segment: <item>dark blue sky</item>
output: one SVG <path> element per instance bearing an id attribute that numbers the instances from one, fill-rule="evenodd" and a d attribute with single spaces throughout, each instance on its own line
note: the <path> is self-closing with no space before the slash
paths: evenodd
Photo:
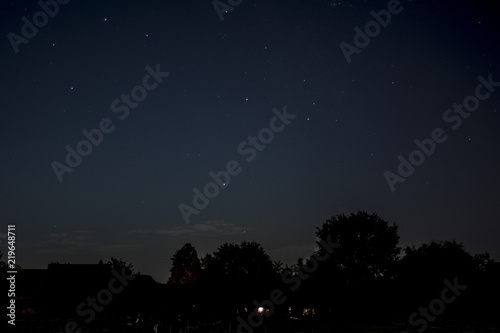
<path id="1" fill-rule="evenodd" d="M 3 1 L 0 6 L 2 95 L 1 128 L 0 218 L 3 226 L 17 224 L 17 263 L 26 268 L 44 268 L 50 261 L 89 263 L 115 256 L 133 263 L 136 269 L 165 283 L 173 251 L 191 241 L 201 255 L 213 251 L 225 241 L 257 240 L 273 258 L 290 264 L 314 250 L 315 230 L 331 215 L 367 210 L 398 226 L 402 245 L 457 239 L 472 253 L 488 251 L 499 261 L 500 145 L 500 86 L 455 130 L 442 118 L 445 111 L 475 93 L 479 75 L 500 82 L 499 16 L 482 1 L 401 1 L 399 14 L 391 14 L 391 20 L 348 64 L 339 45 L 343 42 L 354 45 L 355 26 L 363 30 L 375 11 L 387 9 L 388 1 L 254 1 L 244 0 L 221 20 L 210 1 L 93 1 L 61 3 L 57 13 L 15 52 L 8 33 L 22 36 L 23 16 L 31 22 L 41 7 L 36 1 Z M 187 226 L 177 206 L 182 203 L 192 206 L 193 188 L 202 189 L 211 179 L 208 172 L 224 170 L 230 160 L 236 160 L 242 169 Z M 392 192 L 383 174 L 387 171 L 397 173 L 399 154 L 408 159 L 417 139 L 428 139 L 435 128 L 442 128 L 448 138 Z M 84 138 L 82 130 L 93 130 L 106 117 L 115 127 L 60 183 L 50 163 L 65 164 L 66 146 L 74 148 Z M 296 117 L 249 163 L 238 151 L 238 146 L 270 125 L 274 107 L 281 112 L 285 108 Z M 160 71 L 169 73 L 122 121 L 111 109 L 112 102 L 142 84 L 149 65 L 153 70 L 159 64 Z"/>

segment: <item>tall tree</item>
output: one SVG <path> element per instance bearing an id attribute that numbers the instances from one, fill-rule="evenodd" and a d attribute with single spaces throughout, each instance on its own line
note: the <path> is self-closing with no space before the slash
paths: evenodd
<path id="1" fill-rule="evenodd" d="M 234 309 L 237 307 L 241 309 L 255 306 L 252 302 L 257 299 L 262 299 L 269 296 L 269 291 L 279 285 L 279 277 L 276 271 L 280 268 L 280 263 L 274 263 L 260 244 L 254 241 L 244 241 L 240 244 L 226 243 L 220 246 L 214 253 L 203 258 L 204 270 L 203 284 L 205 289 L 209 291 L 206 298 L 211 300 L 212 305 L 216 305 L 222 312 L 229 313 L 234 313 Z"/>
<path id="2" fill-rule="evenodd" d="M 254 241 L 243 241 L 241 244 L 225 243 L 218 248 L 212 255 L 207 255 L 203 260 L 206 267 L 206 273 L 216 279 L 223 282 L 237 282 L 258 281 L 267 279 L 274 275 L 277 268 L 276 264 L 272 260 L 260 244 Z"/>
<path id="3" fill-rule="evenodd" d="M 399 257 L 400 250 L 398 246 L 399 238 L 396 225 L 391 225 L 376 214 L 369 214 L 363 211 L 348 215 L 340 214 L 325 221 L 321 227 L 317 228 L 317 244 L 319 249 L 316 254 L 323 260 L 318 263 L 318 268 L 306 282 L 300 293 L 306 299 L 318 300 L 311 296 L 320 294 L 327 296 L 321 299 L 323 315 L 327 318 L 335 313 L 336 317 L 347 322 L 354 320 L 358 322 L 384 316 L 383 309 L 387 307 L 389 300 L 389 284 L 394 278 L 394 269 Z M 326 245 L 333 243 L 339 244 L 336 248 Z"/>
<path id="4" fill-rule="evenodd" d="M 348 216 L 343 214 L 335 216 L 329 219 L 317 230 L 316 235 L 322 241 L 318 240 L 319 254 L 328 256 L 327 262 L 333 267 L 334 271 L 348 283 L 358 281 L 375 280 L 385 277 L 391 277 L 400 252 L 398 245 L 399 239 L 398 228 L 395 224 L 391 226 L 384 220 L 374 213 L 370 214 L 363 211 L 359 211 Z M 338 247 L 330 254 L 326 252 L 322 245 L 323 242 L 333 242 L 339 243 Z"/>
<path id="5" fill-rule="evenodd" d="M 192 284 L 196 282 L 199 278 L 201 270 L 201 264 L 196 250 L 191 243 L 186 243 L 180 249 L 176 251 L 171 259 L 172 261 L 172 268 L 170 269 L 171 275 L 169 279 L 168 283 L 173 284 Z"/>
<path id="6" fill-rule="evenodd" d="M 493 296 L 495 288 L 498 295 L 497 281 L 493 282 L 489 279 L 493 276 L 491 270 L 494 266 L 487 253 L 474 256 L 466 251 L 463 244 L 454 241 L 433 241 L 423 244 L 418 247 L 413 246 L 405 248 L 403 257 L 398 264 L 398 292 L 395 302 L 404 313 L 411 313 L 422 304 L 428 303 L 432 299 L 438 297 L 445 286 L 444 281 L 462 286 L 466 286 L 466 290 L 461 291 L 457 302 L 446 308 L 443 318 L 460 317 L 464 315 L 469 318 L 490 311 L 491 307 L 481 307 L 485 303 L 482 298 L 487 295 Z M 472 307 L 465 307 L 467 303 L 475 305 Z"/>

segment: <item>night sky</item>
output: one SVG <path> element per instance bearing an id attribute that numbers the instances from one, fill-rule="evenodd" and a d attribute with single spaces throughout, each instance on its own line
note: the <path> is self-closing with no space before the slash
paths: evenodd
<path id="1" fill-rule="evenodd" d="M 479 87 L 482 81 L 500 81 L 499 16 L 487 1 L 375 1 L 292 0 L 288 1 L 239 0 L 223 1 L 217 5 L 230 7 L 219 15 L 211 1 L 72 1 L 47 8 L 51 15 L 36 14 L 42 10 L 37 1 L 2 1 L 0 5 L 1 53 L 1 114 L 0 233 L 7 233 L 7 224 L 16 224 L 17 263 L 25 268 L 45 268 L 49 262 L 94 263 L 114 257 L 133 263 L 136 270 L 166 283 L 173 253 L 185 243 L 192 242 L 201 257 L 225 242 L 252 240 L 261 243 L 271 258 L 291 265 L 315 249 L 315 231 L 329 216 L 365 210 L 399 226 L 400 246 L 439 240 L 458 240 L 471 253 L 487 252 L 500 261 L 500 174 L 500 82 Z M 187 225 L 178 205 L 193 206 L 194 187 L 201 191 L 213 180 L 208 173 L 225 171 L 229 162 L 233 172 L 206 206 L 190 216 Z M 427 142 L 436 128 L 441 140 L 429 155 L 413 153 L 413 161 L 421 164 L 402 182 L 396 182 L 392 190 L 386 179 L 387 171 L 398 176 L 399 155 L 407 160 L 417 147 L 415 140 Z M 359 36 L 355 47 L 356 26 L 365 34 L 365 25 L 375 18 L 369 11 L 389 10 L 394 11 L 385 27 L 372 23 L 369 42 Z M 93 133 L 97 145 L 82 143 L 79 150 L 86 154 L 68 173 L 67 146 L 76 151 L 84 130 Z M 465 98 L 476 111 L 453 111 L 454 104 L 463 104 Z M 477 90 L 483 99 L 475 106 L 475 96 Z M 341 44 L 353 51 L 345 57 Z M 286 111 L 289 120 L 277 118 Z M 0 249 L 6 253 L 5 240 Z"/>

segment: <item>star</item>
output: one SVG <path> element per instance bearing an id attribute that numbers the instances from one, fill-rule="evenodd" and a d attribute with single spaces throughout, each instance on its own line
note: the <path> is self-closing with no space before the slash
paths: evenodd
<path id="1" fill-rule="evenodd" d="M 108 17 L 104 17 L 103 20 L 103 22 L 107 22 L 108 21 Z"/>

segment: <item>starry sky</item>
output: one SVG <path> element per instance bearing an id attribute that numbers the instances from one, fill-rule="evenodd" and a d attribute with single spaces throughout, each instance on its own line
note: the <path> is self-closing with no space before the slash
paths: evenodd
<path id="1" fill-rule="evenodd" d="M 402 246 L 438 240 L 460 240 L 471 253 L 487 252 L 500 261 L 500 174 L 500 87 L 489 84 L 493 91 L 453 130 L 454 121 L 442 119 L 447 110 L 474 95 L 480 79 L 500 82 L 499 16 L 487 1 L 348 1 L 314 0 L 267 1 L 260 0 L 226 1 L 181 1 L 48 1 L 47 15 L 36 0 L 0 2 L 1 56 L 1 113 L 0 233 L 6 233 L 7 224 L 16 224 L 17 263 L 26 268 L 45 268 L 49 262 L 90 263 L 117 257 L 134 264 L 135 269 L 166 283 L 172 254 L 186 242 L 192 242 L 200 256 L 213 251 L 224 242 L 258 241 L 272 258 L 290 264 L 314 251 L 315 229 L 333 215 L 365 210 L 399 226 Z M 398 175 L 399 155 L 407 160 L 417 146 L 414 140 L 427 140 L 440 127 L 446 137 L 403 182 L 397 182 L 392 191 L 384 174 Z M 193 206 L 194 188 L 201 190 L 213 180 L 209 174 L 225 170 L 230 161 L 240 169 L 211 191 L 220 192 L 186 222 L 178 205 Z M 87 140 L 82 131 L 92 132 L 98 145 L 82 143 L 79 150 L 85 154 L 73 169 L 66 163 L 67 147 L 76 151 L 80 141 Z M 382 9 L 392 15 L 385 27 L 373 23 L 367 40 L 357 35 Z M 341 45 L 354 49 L 346 58 Z M 278 120 L 285 110 L 290 120 Z M 272 124 L 281 131 L 269 131 Z M 483 85 L 482 96 L 489 92 Z M 5 253 L 5 240 L 0 248 Z"/>

